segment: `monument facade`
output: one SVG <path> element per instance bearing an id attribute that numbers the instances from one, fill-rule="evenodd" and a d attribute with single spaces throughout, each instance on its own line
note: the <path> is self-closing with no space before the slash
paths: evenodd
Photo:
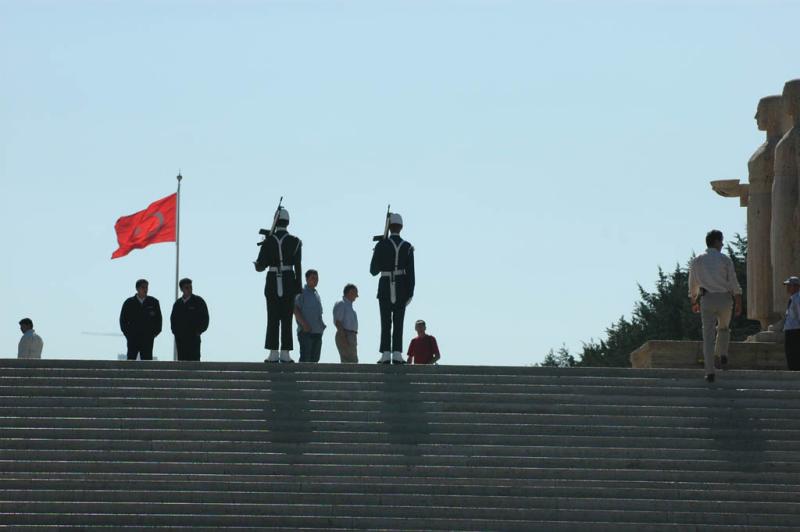
<path id="1" fill-rule="evenodd" d="M 770 324 L 780 319 L 781 314 L 776 312 L 774 306 L 774 289 L 775 285 L 772 270 L 772 245 L 771 234 L 775 149 L 784 132 L 784 116 L 781 96 L 770 96 L 760 100 L 755 118 L 759 130 L 766 132 L 766 140 L 756 151 L 748 162 L 749 190 L 747 212 L 747 232 L 748 240 L 747 273 L 748 282 L 747 287 L 748 318 L 759 321 L 763 331 Z"/>
<path id="2" fill-rule="evenodd" d="M 746 342 L 731 342 L 731 357 L 741 369 L 786 369 L 786 363 L 783 351 L 783 318 L 786 308 L 787 296 L 783 281 L 791 276 L 800 276 L 800 78 L 785 83 L 782 95 L 762 98 L 759 102 L 755 118 L 759 130 L 766 132 L 766 140 L 753 154 L 748 162 L 749 183 L 740 183 L 738 179 L 711 181 L 712 189 L 722 196 L 739 198 L 740 206 L 747 208 L 748 255 L 747 260 L 747 317 L 760 323 L 762 331 L 748 338 Z M 630 355 L 632 367 L 702 367 L 697 360 L 701 343 L 686 341 L 650 341 Z"/>
<path id="3" fill-rule="evenodd" d="M 776 145 L 774 160 L 774 177 L 772 193 L 771 245 L 773 284 L 773 310 L 782 317 L 786 304 L 786 295 L 782 281 L 790 276 L 800 274 L 800 209 L 798 204 L 800 200 L 798 180 L 800 176 L 798 160 L 800 136 L 798 125 L 800 121 L 800 78 L 785 83 L 782 97 L 783 109 L 790 119 L 791 128 Z"/>
<path id="4" fill-rule="evenodd" d="M 759 102 L 755 118 L 759 130 L 766 132 L 766 140 L 755 152 L 748 162 L 748 184 L 742 184 L 737 180 L 711 181 L 712 188 L 722 196 L 739 198 L 740 205 L 747 208 L 747 228 L 748 244 L 747 267 L 747 318 L 760 322 L 762 330 L 766 330 L 769 324 L 781 320 L 782 314 L 781 306 L 785 305 L 782 282 L 788 275 L 784 276 L 776 283 L 775 263 L 773 257 L 783 260 L 783 249 L 777 249 L 774 234 L 777 227 L 779 239 L 790 223 L 783 220 L 787 212 L 795 213 L 799 201 L 797 179 L 794 179 L 794 193 L 787 189 L 790 183 L 784 182 L 775 183 L 775 154 L 777 146 L 787 129 L 787 121 L 782 95 L 763 97 Z"/>

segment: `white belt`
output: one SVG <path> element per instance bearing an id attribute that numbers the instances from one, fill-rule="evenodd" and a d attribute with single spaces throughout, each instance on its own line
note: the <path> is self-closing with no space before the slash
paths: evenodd
<path id="1" fill-rule="evenodd" d="M 391 303 L 394 304 L 396 303 L 396 276 L 401 275 L 405 275 L 407 271 L 398 269 L 391 271 L 385 271 L 381 272 L 381 277 L 389 277 L 390 299 Z"/>
<path id="2" fill-rule="evenodd" d="M 294 269 L 292 265 L 288 266 L 284 266 L 280 267 L 274 266 L 269 266 L 268 271 L 276 274 L 276 278 L 277 284 L 276 288 L 278 297 L 282 298 L 284 294 L 283 277 L 283 272 L 290 271 Z"/>
<path id="3" fill-rule="evenodd" d="M 268 272 L 289 271 L 293 271 L 294 267 L 292 266 L 285 266 L 281 267 L 271 266 L 267 269 Z"/>

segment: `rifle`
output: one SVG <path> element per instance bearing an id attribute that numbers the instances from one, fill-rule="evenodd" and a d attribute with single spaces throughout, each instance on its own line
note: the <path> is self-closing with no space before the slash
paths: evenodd
<path id="1" fill-rule="evenodd" d="M 377 235 L 373 237 L 373 241 L 377 242 L 382 240 L 388 238 L 389 228 L 389 222 L 391 214 L 390 209 L 390 203 L 387 207 L 387 211 L 385 221 L 385 225 L 383 235 Z"/>
<path id="2" fill-rule="evenodd" d="M 282 207 L 282 201 L 283 197 L 281 196 L 273 218 L 272 226 L 271 226 L 270 230 L 263 229 L 263 228 L 259 230 L 259 234 L 263 235 L 264 237 L 261 242 L 258 242 L 257 245 L 260 246 L 263 244 L 266 239 L 266 237 L 274 233 L 277 224 L 280 211 Z"/>

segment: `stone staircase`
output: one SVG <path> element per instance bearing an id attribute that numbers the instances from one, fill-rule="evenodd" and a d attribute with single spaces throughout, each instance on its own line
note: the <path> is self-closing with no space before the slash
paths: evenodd
<path id="1" fill-rule="evenodd" d="M 800 530 L 800 375 L 779 371 L 731 371 L 719 374 L 717 384 L 707 385 L 700 370 L 570 369 L 503 367 L 332 365 L 26 360 L 0 359 L 0 529 L 51 530 L 56 526 L 89 529 L 193 528 L 199 530 L 244 529 L 495 530 Z"/>

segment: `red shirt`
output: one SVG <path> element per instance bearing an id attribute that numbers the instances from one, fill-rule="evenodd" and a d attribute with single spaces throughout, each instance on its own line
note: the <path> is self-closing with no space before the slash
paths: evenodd
<path id="1" fill-rule="evenodd" d="M 408 351 L 408 362 L 418 364 L 429 364 L 433 362 L 434 358 L 433 354 L 440 355 L 437 343 L 435 337 L 428 335 L 422 336 L 423 337 L 418 336 L 412 339 Z"/>

